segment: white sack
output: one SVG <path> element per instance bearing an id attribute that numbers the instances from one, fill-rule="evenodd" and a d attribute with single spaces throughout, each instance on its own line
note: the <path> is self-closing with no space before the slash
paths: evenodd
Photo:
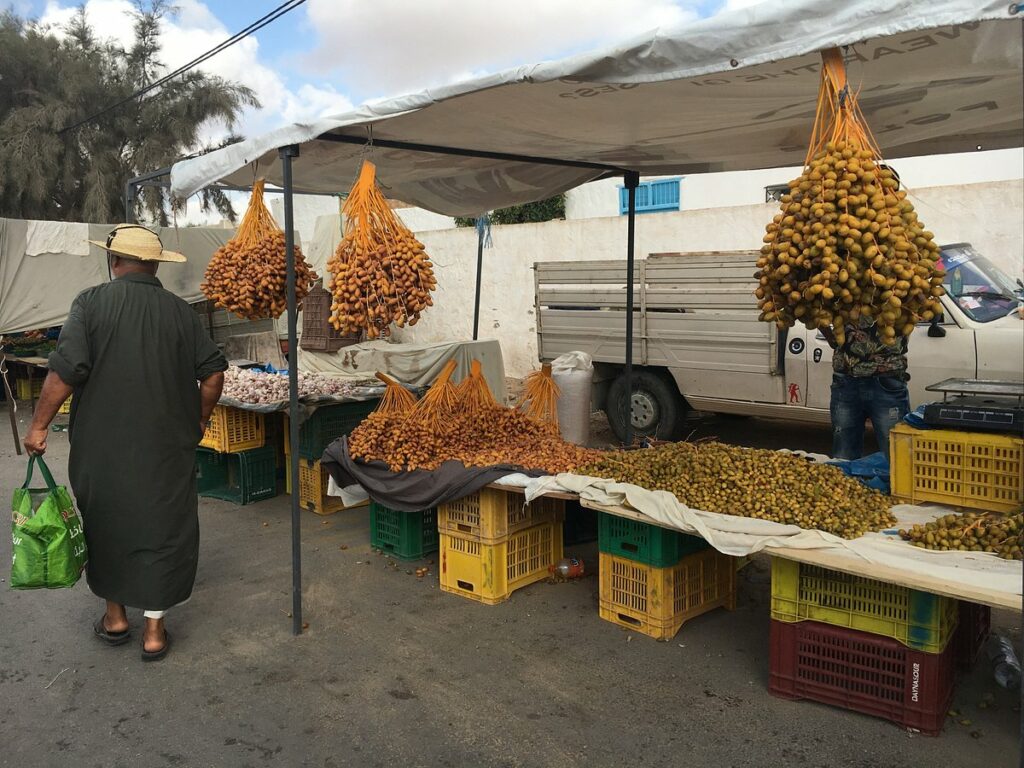
<path id="1" fill-rule="evenodd" d="M 559 390 L 557 405 L 558 422 L 563 439 L 569 442 L 587 446 L 590 436 L 591 397 L 593 376 L 593 366 L 590 354 L 578 351 L 565 353 L 552 361 L 552 377 Z"/>

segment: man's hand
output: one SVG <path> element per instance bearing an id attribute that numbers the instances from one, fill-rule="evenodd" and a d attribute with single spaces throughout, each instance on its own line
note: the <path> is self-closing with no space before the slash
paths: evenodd
<path id="1" fill-rule="evenodd" d="M 30 428 L 23 441 L 24 446 L 29 455 L 43 455 L 47 447 L 47 428 Z"/>

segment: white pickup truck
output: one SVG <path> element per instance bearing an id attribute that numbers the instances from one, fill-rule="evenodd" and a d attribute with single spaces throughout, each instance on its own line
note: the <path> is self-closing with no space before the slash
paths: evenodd
<path id="1" fill-rule="evenodd" d="M 636 434 L 670 438 L 679 436 L 688 409 L 712 412 L 823 422 L 829 421 L 832 350 L 822 334 L 799 326 L 779 332 L 774 324 L 759 322 L 754 292 L 757 251 L 652 255 L 635 263 L 632 420 Z M 966 242 L 943 247 L 947 295 L 943 297 L 944 315 L 930 325 L 922 322 L 909 338 L 910 395 L 913 406 L 934 399 L 923 388 L 949 377 L 1024 380 L 1024 318 L 1021 313 L 1021 281 L 1015 283 Z M 625 261 L 578 261 L 535 263 L 535 292 L 539 358 L 548 362 L 564 352 L 580 350 L 591 354 L 595 364 L 594 407 L 605 411 L 614 432 L 623 439 L 626 389 L 623 373 L 625 354 Z"/>

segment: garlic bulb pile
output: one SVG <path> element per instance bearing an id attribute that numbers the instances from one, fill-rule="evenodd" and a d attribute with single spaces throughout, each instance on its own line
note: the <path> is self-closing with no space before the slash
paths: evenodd
<path id="1" fill-rule="evenodd" d="M 261 404 L 280 402 L 289 398 L 289 379 L 287 375 L 274 374 L 250 369 L 242 369 L 231 365 L 226 372 L 222 397 L 248 403 Z M 352 379 L 299 371 L 298 377 L 298 394 L 300 398 L 316 396 L 350 396 L 358 390 L 369 387 L 382 389 L 380 382 L 375 379 Z"/>

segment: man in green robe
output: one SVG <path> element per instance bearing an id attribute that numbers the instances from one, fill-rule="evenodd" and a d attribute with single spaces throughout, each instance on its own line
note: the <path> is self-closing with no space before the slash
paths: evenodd
<path id="1" fill-rule="evenodd" d="M 166 655 L 171 640 L 164 626 L 164 611 L 190 598 L 197 567 L 199 534 L 194 453 L 221 392 L 227 361 L 204 329 L 196 312 L 185 302 L 163 288 L 155 273 L 161 261 L 182 262 L 186 257 L 164 249 L 157 234 L 138 225 L 118 225 L 99 246 L 106 250 L 113 281 L 81 292 L 74 301 L 58 341 L 25 444 L 29 454 L 45 453 L 48 427 L 63 402 L 71 395 L 69 478 L 82 516 L 89 557 L 86 576 L 93 593 L 107 601 L 106 612 L 94 625 L 94 634 L 109 645 L 121 645 L 130 639 L 125 605 L 144 609 L 143 660 L 156 660 Z"/>

